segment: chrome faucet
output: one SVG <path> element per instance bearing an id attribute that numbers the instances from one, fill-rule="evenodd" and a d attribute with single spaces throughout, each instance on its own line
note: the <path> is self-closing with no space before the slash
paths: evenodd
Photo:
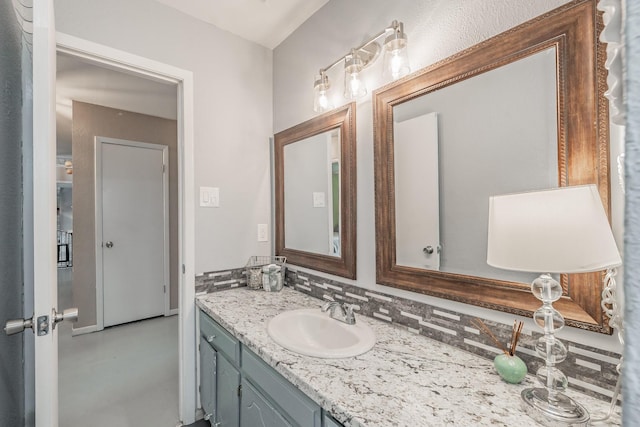
<path id="1" fill-rule="evenodd" d="M 356 324 L 355 316 L 353 310 L 353 305 L 345 303 L 341 303 L 333 301 L 330 301 L 323 305 L 321 309 L 322 312 L 329 312 L 330 317 L 332 318 L 350 325 Z"/>

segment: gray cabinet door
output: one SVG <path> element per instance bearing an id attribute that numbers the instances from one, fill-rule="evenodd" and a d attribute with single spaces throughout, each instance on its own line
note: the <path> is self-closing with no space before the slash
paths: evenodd
<path id="1" fill-rule="evenodd" d="M 240 399 L 239 395 L 240 377 L 240 373 L 225 357 L 218 353 L 217 364 L 217 411 L 215 421 L 217 422 L 216 426 L 223 427 L 239 427 L 239 413 Z"/>
<path id="2" fill-rule="evenodd" d="M 215 420 L 216 388 L 216 351 L 209 345 L 205 339 L 201 335 L 200 340 L 200 394 L 201 404 L 205 414 L 205 419 Z"/>
<path id="3" fill-rule="evenodd" d="M 243 377 L 242 382 L 241 424 L 241 427 L 282 427 L 291 426 L 275 408 L 247 381 Z"/>
<path id="4" fill-rule="evenodd" d="M 323 418 L 323 427 L 342 427 L 342 424 L 340 424 L 336 421 L 327 415 L 325 414 Z"/>

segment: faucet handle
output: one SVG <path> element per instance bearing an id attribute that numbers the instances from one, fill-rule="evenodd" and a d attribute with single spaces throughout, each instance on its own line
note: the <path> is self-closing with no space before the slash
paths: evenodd
<path id="1" fill-rule="evenodd" d="M 343 303 L 342 306 L 344 311 L 345 317 L 345 321 L 350 324 L 355 324 L 354 305 L 352 304 Z"/>
<path id="2" fill-rule="evenodd" d="M 339 304 L 338 302 L 332 301 L 328 301 L 321 307 L 321 311 L 324 312 L 328 311 L 328 310 L 334 306 Z"/>

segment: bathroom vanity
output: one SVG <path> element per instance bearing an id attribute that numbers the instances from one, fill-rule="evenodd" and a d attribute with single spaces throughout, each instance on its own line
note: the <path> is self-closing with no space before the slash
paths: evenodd
<path id="1" fill-rule="evenodd" d="M 534 426 L 539 425 L 522 411 L 520 393 L 524 388 L 533 386 L 537 380 L 530 374 L 520 385 L 507 384 L 495 373 L 492 362 L 456 348 L 413 333 L 405 328 L 356 314 L 357 322 L 367 323 L 376 334 L 376 344 L 369 352 L 352 358 L 324 359 L 300 355 L 282 348 L 271 339 L 267 332 L 267 321 L 284 311 L 322 306 L 322 301 L 285 287 L 282 292 L 268 293 L 242 288 L 198 296 L 195 302 L 199 308 L 201 402 L 213 425 L 250 426 L 281 426 L 294 425 L 319 427 L 352 426 L 409 426 L 454 425 L 494 426 L 505 425 Z M 588 407 L 593 417 L 605 414 L 608 403 L 570 390 L 567 394 Z M 619 425 L 620 419 L 617 414 L 611 425 Z"/>
<path id="2" fill-rule="evenodd" d="M 200 361 L 200 385 L 201 401 L 205 416 L 215 426 L 279 426 L 302 425 L 311 427 L 338 426 L 328 417 L 323 423 L 321 407 L 294 386 L 204 312 L 200 311 L 199 317 L 200 331 L 199 347 Z"/>

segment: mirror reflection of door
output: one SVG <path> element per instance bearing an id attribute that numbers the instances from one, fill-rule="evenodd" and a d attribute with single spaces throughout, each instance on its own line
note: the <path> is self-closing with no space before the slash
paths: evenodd
<path id="1" fill-rule="evenodd" d="M 438 113 L 433 112 L 411 117 L 403 117 L 394 122 L 395 202 L 396 224 L 396 264 L 411 267 L 439 270 L 440 266 L 439 176 L 438 159 Z"/>
<path id="2" fill-rule="evenodd" d="M 341 182 L 340 173 L 340 129 L 333 129 L 284 146 L 284 179 L 285 247 L 292 249 L 319 254 L 339 257 L 341 244 L 340 213 L 340 194 L 339 190 Z"/>

